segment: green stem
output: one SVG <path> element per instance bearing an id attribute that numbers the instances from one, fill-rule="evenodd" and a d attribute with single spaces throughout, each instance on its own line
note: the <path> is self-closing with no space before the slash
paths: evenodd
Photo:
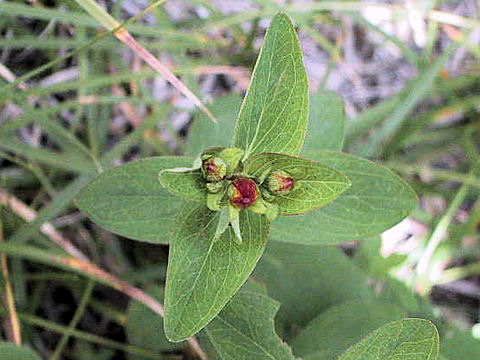
<path id="1" fill-rule="evenodd" d="M 428 269 L 431 258 L 445 235 L 452 221 L 454 216 L 463 202 L 468 193 L 468 185 L 464 183 L 457 192 L 453 200 L 450 204 L 447 210 L 435 228 L 427 243 L 427 246 L 417 265 L 416 272 L 421 278 L 425 275 Z"/>

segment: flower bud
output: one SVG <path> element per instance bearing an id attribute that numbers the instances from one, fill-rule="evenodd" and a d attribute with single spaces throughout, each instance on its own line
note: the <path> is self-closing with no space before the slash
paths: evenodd
<path id="1" fill-rule="evenodd" d="M 218 181 L 224 179 L 226 175 L 227 170 L 227 166 L 224 161 L 220 157 L 212 156 L 207 158 L 202 161 L 202 172 L 204 176 L 207 181 Z"/>
<path id="2" fill-rule="evenodd" d="M 241 209 L 245 209 L 253 205 L 257 200 L 259 193 L 257 185 L 255 181 L 249 178 L 243 177 L 234 180 L 231 184 L 229 188 L 228 194 L 230 199 L 231 204 L 236 207 Z"/>
<path id="3" fill-rule="evenodd" d="M 283 194 L 287 193 L 293 189 L 294 185 L 294 180 L 292 176 L 286 172 L 281 170 L 278 170 L 271 173 L 266 179 L 265 184 L 268 190 L 275 194 Z"/>

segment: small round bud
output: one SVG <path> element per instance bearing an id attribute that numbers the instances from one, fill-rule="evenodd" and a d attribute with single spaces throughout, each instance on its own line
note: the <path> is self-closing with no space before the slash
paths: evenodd
<path id="1" fill-rule="evenodd" d="M 230 199 L 231 204 L 236 207 L 241 209 L 245 209 L 253 205 L 258 199 L 259 193 L 257 185 L 254 180 L 244 177 L 233 180 L 229 188 L 228 194 Z"/>
<path id="2" fill-rule="evenodd" d="M 292 176 L 286 172 L 281 170 L 279 170 L 271 173 L 266 179 L 265 184 L 268 190 L 275 194 L 283 194 L 287 193 L 293 189 L 294 185 L 294 180 Z"/>
<path id="3" fill-rule="evenodd" d="M 218 157 L 213 156 L 207 158 L 202 161 L 202 171 L 204 176 L 207 181 L 218 181 L 224 179 L 226 175 L 227 170 L 227 166 L 222 159 Z"/>

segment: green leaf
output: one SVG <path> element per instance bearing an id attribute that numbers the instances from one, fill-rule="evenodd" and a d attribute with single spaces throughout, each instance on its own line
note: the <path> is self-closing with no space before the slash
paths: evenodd
<path id="1" fill-rule="evenodd" d="M 357 299 L 338 305 L 332 307 L 319 315 L 312 321 L 299 334 L 291 343 L 296 356 L 303 356 L 323 350 L 329 350 L 331 355 L 321 359 L 328 360 L 333 360 L 350 346 L 359 341 L 370 332 L 387 323 L 394 320 L 401 320 L 404 316 L 404 311 L 400 308 L 394 305 L 377 301 L 373 299 Z"/>
<path id="2" fill-rule="evenodd" d="M 445 340 L 442 344 L 441 349 L 442 355 L 443 355 L 450 360 L 457 360 L 476 359 L 480 359 L 480 340 L 473 338 L 471 334 L 467 332 L 463 332 L 457 331 L 450 337 Z"/>
<path id="3" fill-rule="evenodd" d="M 239 114 L 234 132 L 233 141 L 234 146 L 244 149 L 247 157 L 252 154 L 263 152 L 271 152 L 297 155 L 302 148 L 308 121 L 308 84 L 305 69 L 303 64 L 301 48 L 293 26 L 289 18 L 285 14 L 279 13 L 273 18 L 265 37 L 265 41 L 258 58 L 252 76 L 251 83 L 246 95 Z"/>
<path id="4" fill-rule="evenodd" d="M 3 360 L 41 360 L 40 356 L 28 348 L 23 346 L 18 346 L 11 343 L 4 342 L 0 342 L 0 358 Z"/>
<path id="5" fill-rule="evenodd" d="M 266 172 L 281 170 L 286 172 L 294 178 L 294 186 L 292 190 L 285 194 L 279 194 L 274 198 L 273 203 L 278 205 L 279 215 L 288 215 L 299 214 L 322 207 L 335 199 L 350 186 L 350 182 L 348 178 L 340 172 L 326 166 L 317 162 L 281 154 L 255 154 L 246 161 L 244 171 L 248 174 L 257 178 Z"/>
<path id="6" fill-rule="evenodd" d="M 341 151 L 344 137 L 344 130 L 345 116 L 343 99 L 336 93 L 328 91 L 314 93 L 310 97 L 310 119 L 303 150 L 303 152 L 311 150 L 330 150 Z"/>
<path id="7" fill-rule="evenodd" d="M 159 353 L 165 351 L 172 351 L 184 347 L 186 343 L 181 343 L 173 344 L 166 339 L 163 328 L 163 319 L 159 315 L 143 304 L 136 301 L 131 301 L 127 312 L 128 320 L 126 326 L 126 330 L 129 341 L 129 343 L 145 349 L 150 350 L 155 353 Z M 148 289 L 148 293 L 158 300 L 163 299 L 163 290 L 159 287 L 153 287 Z M 139 360 L 138 355 L 131 355 L 132 360 Z"/>
<path id="8" fill-rule="evenodd" d="M 417 205 L 418 199 L 415 193 L 405 181 L 387 168 L 364 159 L 342 153 L 329 151 L 308 152 L 306 156 L 343 173 L 351 180 L 352 186 L 343 193 L 335 201 L 323 208 L 297 217 L 282 217 L 272 223 L 272 237 L 287 242 L 296 242 L 314 244 L 328 244 L 354 240 L 368 237 L 379 234 L 404 219 Z M 297 234 L 302 234 L 301 238 Z"/>
<path id="9" fill-rule="evenodd" d="M 178 169 L 170 169 L 162 170 L 159 174 L 159 180 L 162 186 L 173 195 L 180 197 L 186 200 L 203 202 L 204 204 L 206 201 L 207 191 L 204 178 L 200 169 L 176 168 Z"/>
<path id="10" fill-rule="evenodd" d="M 336 360 L 376 360 L 380 359 L 385 360 L 436 360 L 438 356 L 439 338 L 437 330 L 433 324 L 427 320 L 417 319 L 403 319 L 405 320 L 395 321 L 381 327 L 373 332 L 349 349 L 341 356 Z"/>
<path id="11" fill-rule="evenodd" d="M 195 113 L 193 122 L 188 131 L 185 148 L 185 154 L 188 156 L 198 156 L 203 150 L 214 147 L 229 147 L 231 138 L 235 124 L 235 120 L 242 100 L 238 94 L 233 93 L 225 96 L 218 97 L 209 107 L 212 113 L 218 121 L 217 123 L 212 122 L 203 112 L 199 111 Z"/>
<path id="12" fill-rule="evenodd" d="M 250 292 L 239 291 L 222 311 L 208 325 L 202 333 L 202 344 L 208 342 L 206 347 L 210 360 L 233 360 L 244 359 L 269 360 L 273 359 L 280 360 L 293 360 L 291 350 L 277 335 L 274 330 L 274 318 L 279 307 L 278 303 L 263 295 Z"/>
<path id="13" fill-rule="evenodd" d="M 248 211 L 240 211 L 240 223 L 242 234 L 242 243 L 237 243 L 232 227 L 228 228 L 219 239 L 214 239 L 220 217 L 220 212 L 213 212 L 204 206 L 189 202 L 185 202 L 183 209 L 179 212 L 171 244 L 167 272 L 165 303 L 165 333 L 170 341 L 179 341 L 191 336 L 203 328 L 216 316 L 249 276 L 264 250 L 268 233 L 268 222 L 264 216 Z"/>
<path id="14" fill-rule="evenodd" d="M 78 207 L 100 226 L 117 234 L 137 240 L 156 243 L 167 243 L 170 239 L 169 234 L 172 222 L 181 205 L 181 200 L 164 190 L 158 181 L 158 173 L 165 169 L 191 165 L 194 159 L 178 157 L 153 157 L 136 162 L 118 166 L 101 174 L 88 185 L 79 195 L 76 201 Z"/>
<path id="15" fill-rule="evenodd" d="M 304 326 L 318 314 L 330 307 L 348 300 L 373 297 L 372 291 L 367 285 L 367 280 L 351 260 L 338 249 L 333 247 L 283 243 L 270 240 L 265 251 L 254 272 L 254 277 L 267 285 L 268 295 L 282 303 L 277 319 L 287 332 Z M 301 298 L 301 306 L 298 305 Z"/>

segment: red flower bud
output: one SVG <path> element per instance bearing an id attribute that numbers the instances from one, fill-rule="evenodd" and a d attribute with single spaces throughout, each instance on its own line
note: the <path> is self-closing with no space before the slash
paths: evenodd
<path id="1" fill-rule="evenodd" d="M 221 158 L 213 156 L 203 160 L 202 167 L 202 171 L 207 181 L 218 181 L 224 178 L 226 174 L 227 167 L 225 163 Z"/>
<path id="2" fill-rule="evenodd" d="M 284 194 L 288 192 L 293 189 L 294 185 L 294 180 L 292 176 L 286 172 L 281 170 L 277 170 L 279 171 L 272 172 L 268 177 L 266 181 L 266 185 L 268 189 L 275 194 Z"/>
<path id="3" fill-rule="evenodd" d="M 259 194 L 257 185 L 254 180 L 245 177 L 236 179 L 231 183 L 229 190 L 229 197 L 232 204 L 236 207 L 241 209 L 245 209 L 249 207 L 255 203 L 257 199 Z"/>

